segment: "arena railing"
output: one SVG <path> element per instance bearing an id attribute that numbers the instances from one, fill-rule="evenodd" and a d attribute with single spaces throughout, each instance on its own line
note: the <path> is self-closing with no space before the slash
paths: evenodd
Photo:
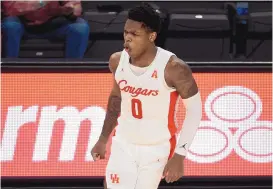
<path id="1" fill-rule="evenodd" d="M 104 61 L 97 61 L 90 59 L 76 60 L 66 59 L 68 60 L 62 59 L 31 59 L 2 59 L 1 68 L 3 72 L 55 72 L 64 72 L 68 73 L 79 72 L 92 72 L 105 73 L 109 72 L 108 62 Z M 249 72 L 247 71 L 254 72 L 272 72 L 272 62 L 256 62 L 242 61 L 224 62 L 218 61 L 220 62 L 201 62 L 185 61 L 191 68 L 193 72 Z"/>

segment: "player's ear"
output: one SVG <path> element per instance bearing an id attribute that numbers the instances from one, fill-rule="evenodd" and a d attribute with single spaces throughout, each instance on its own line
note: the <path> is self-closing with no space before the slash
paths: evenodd
<path id="1" fill-rule="evenodd" d="M 150 42 L 154 42 L 156 40 L 157 34 L 156 32 L 153 32 L 151 33 L 149 38 Z"/>

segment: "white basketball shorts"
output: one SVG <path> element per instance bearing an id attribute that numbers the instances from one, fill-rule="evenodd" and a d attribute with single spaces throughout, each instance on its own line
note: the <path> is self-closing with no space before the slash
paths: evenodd
<path id="1" fill-rule="evenodd" d="M 162 177 L 163 171 L 166 164 L 171 154 L 172 155 L 175 144 L 176 139 L 168 141 L 164 143 L 156 145 L 137 145 L 129 143 L 120 138 L 115 135 L 112 139 L 111 153 L 106 169 L 106 174 L 105 176 L 108 189 L 157 189 Z"/>

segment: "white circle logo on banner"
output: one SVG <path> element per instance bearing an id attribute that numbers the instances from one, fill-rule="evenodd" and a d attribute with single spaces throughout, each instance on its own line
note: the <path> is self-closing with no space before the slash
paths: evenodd
<path id="1" fill-rule="evenodd" d="M 261 115 L 262 109 L 262 103 L 258 95 L 253 91 L 247 88 L 239 86 L 229 86 L 220 88 L 212 92 L 208 97 L 205 103 L 205 110 L 207 115 L 211 121 L 221 123 L 220 125 L 225 125 L 229 127 L 233 127 L 233 125 L 238 125 L 238 123 L 252 122 L 252 121 L 257 119 Z"/>
<path id="2" fill-rule="evenodd" d="M 231 131 L 226 128 L 225 127 L 220 129 L 220 128 L 215 126 L 212 122 L 208 121 L 202 121 L 200 126 L 199 127 L 193 142 L 189 150 L 187 157 L 193 161 L 200 163 L 211 163 L 219 161 L 223 159 L 229 155 L 232 149 L 232 135 Z"/>
<path id="3" fill-rule="evenodd" d="M 262 110 L 262 102 L 259 96 L 253 91 L 247 88 L 239 86 L 228 86 L 226 87 L 220 88 L 212 92 L 208 97 L 205 103 L 205 111 L 210 121 L 201 121 L 200 125 L 197 131 L 196 135 L 188 153 L 187 158 L 195 162 L 202 163 L 214 163 L 222 160 L 228 156 L 232 152 L 233 148 L 237 155 L 248 161 L 256 163 L 266 163 L 272 161 L 272 121 L 260 121 L 256 120 L 260 117 Z"/>
<path id="4" fill-rule="evenodd" d="M 252 125 L 247 129 L 239 128 L 235 134 L 234 137 L 234 149 L 238 155 L 242 157 L 244 159 L 253 162 L 260 163 L 271 162 L 272 160 L 272 123 L 267 121 L 258 121 Z"/>

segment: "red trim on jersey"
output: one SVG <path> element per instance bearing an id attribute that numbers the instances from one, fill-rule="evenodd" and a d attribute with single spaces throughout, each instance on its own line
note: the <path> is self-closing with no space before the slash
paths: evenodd
<path id="1" fill-rule="evenodd" d="M 176 91 L 170 93 L 170 103 L 168 117 L 168 128 L 171 136 L 170 143 L 170 153 L 169 158 L 171 158 L 174 152 L 176 145 L 176 136 L 177 128 L 175 124 L 175 108 L 178 97 L 178 92 Z"/>
<path id="2" fill-rule="evenodd" d="M 176 144 L 176 140 L 177 140 L 175 135 L 169 140 L 170 142 L 170 153 L 168 159 L 170 159 L 173 155 L 175 150 Z"/>

